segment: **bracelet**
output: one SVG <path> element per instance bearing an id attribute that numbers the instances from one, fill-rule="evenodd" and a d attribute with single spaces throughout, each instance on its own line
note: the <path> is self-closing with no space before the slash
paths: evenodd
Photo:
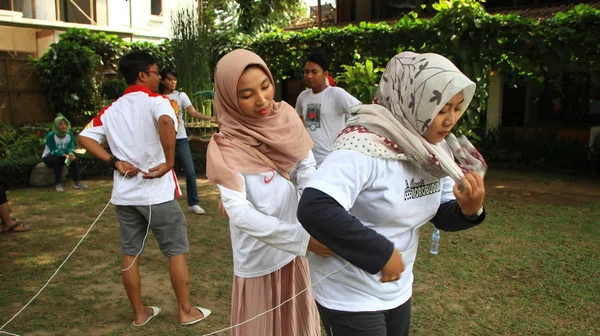
<path id="1" fill-rule="evenodd" d="M 121 161 L 118 158 L 113 155 L 112 154 L 110 158 L 107 162 L 108 166 L 113 170 L 117 170 L 116 165 L 117 161 Z"/>
<path id="2" fill-rule="evenodd" d="M 476 213 L 470 216 L 467 216 L 463 214 L 468 221 L 474 221 L 478 219 L 480 217 L 484 210 L 484 209 L 483 205 Z"/>

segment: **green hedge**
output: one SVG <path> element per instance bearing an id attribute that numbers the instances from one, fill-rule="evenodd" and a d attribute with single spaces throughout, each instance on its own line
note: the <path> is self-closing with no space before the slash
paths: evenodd
<path id="1" fill-rule="evenodd" d="M 384 66 L 391 57 L 401 51 L 434 52 L 447 56 L 467 75 L 477 83 L 477 90 L 475 98 L 458 128 L 459 132 L 470 135 L 468 129 L 481 125 L 481 117 L 486 110 L 488 77 L 492 71 L 500 71 L 507 81 L 515 83 L 525 78 L 534 78 L 540 83 L 571 66 L 590 72 L 600 86 L 600 63 L 598 59 L 598 47 L 600 43 L 600 31 L 600 10 L 584 5 L 579 5 L 565 13 L 560 12 L 550 19 L 542 20 L 520 17 L 514 14 L 506 15 L 489 15 L 478 1 L 462 0 L 447 4 L 434 4 L 437 13 L 432 19 L 421 19 L 413 12 L 393 24 L 361 22 L 358 26 L 316 28 L 294 32 L 275 31 L 254 37 L 235 37 L 217 47 L 221 55 L 233 49 L 241 47 L 252 50 L 261 56 L 269 66 L 275 78 L 301 78 L 305 57 L 311 52 L 318 49 L 325 51 L 332 57 L 331 71 L 336 75 L 341 72 L 343 64 L 354 64 L 357 55 L 373 61 L 376 66 Z"/>

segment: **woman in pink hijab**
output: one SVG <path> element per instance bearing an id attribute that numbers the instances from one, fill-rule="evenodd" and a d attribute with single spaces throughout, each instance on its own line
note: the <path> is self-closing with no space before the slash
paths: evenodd
<path id="1" fill-rule="evenodd" d="M 296 216 L 297 206 L 303 187 L 315 170 L 315 161 L 311 151 L 312 141 L 293 108 L 286 102 L 274 102 L 274 83 L 271 73 L 262 59 L 250 51 L 239 49 L 227 54 L 218 62 L 215 73 L 215 110 L 221 133 L 213 135 L 207 151 L 207 175 L 210 181 L 218 185 L 223 207 L 229 218 L 234 264 L 231 316 L 231 326 L 242 323 L 281 304 L 310 286 L 308 264 L 305 258 L 308 251 L 327 257 L 331 252 L 315 240 L 302 228 Z M 232 329 L 231 335 L 320 336 L 319 315 L 313 298 L 308 290 L 288 302 L 268 313 Z"/>

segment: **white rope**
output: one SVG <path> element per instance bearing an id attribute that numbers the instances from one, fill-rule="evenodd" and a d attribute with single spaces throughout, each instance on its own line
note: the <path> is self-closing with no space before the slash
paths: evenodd
<path id="1" fill-rule="evenodd" d="M 40 290 L 31 298 L 27 304 L 23 307 L 8 321 L 0 328 L 0 333 L 13 336 L 20 336 L 20 335 L 2 331 L 2 329 L 11 322 L 26 308 L 27 308 L 32 301 L 37 298 L 50 282 L 83 241 L 110 204 L 112 200 L 112 195 L 111 198 L 104 208 L 74 248 Z M 348 266 L 347 262 L 344 266 L 337 270 L 328 274 L 314 283 L 288 299 L 276 306 L 247 320 L 232 326 L 207 334 L 201 336 L 209 336 L 221 333 L 238 327 L 258 318 L 275 310 L 302 294 L 322 281 L 339 272 Z M 151 205 L 149 211 L 148 227 L 143 242 L 142 247 L 130 265 L 126 268 L 120 270 L 123 272 L 129 270 L 134 264 L 137 258 L 142 252 L 149 232 L 151 221 Z M 123 178 L 124 180 L 127 175 L 127 172 Z"/>
<path id="2" fill-rule="evenodd" d="M 110 199 L 104 208 L 94 221 L 80 240 L 74 248 L 60 265 L 54 273 L 47 281 L 37 293 L 31 298 L 27 304 L 23 307 L 9 320 L 0 327 L 0 332 L 8 334 L 8 333 L 2 331 L 5 327 L 17 317 L 23 310 L 27 308 L 32 301 L 37 298 L 55 276 L 62 267 L 69 259 L 83 241 L 99 219 L 103 214 L 110 204 L 112 200 L 112 194 Z M 124 175 L 123 180 L 127 177 L 128 172 Z M 115 195 L 118 190 L 115 191 Z"/>
<path id="3" fill-rule="evenodd" d="M 280 304 L 270 309 L 251 318 L 245 321 L 229 327 L 207 334 L 200 335 L 202 336 L 208 336 L 218 334 L 225 331 L 230 330 L 247 323 L 257 318 L 273 311 L 277 309 L 286 303 L 292 300 L 303 293 L 308 290 L 322 281 L 346 268 L 350 264 L 347 262 L 344 266 L 337 270 L 328 274 L 300 292 L 286 300 Z"/>

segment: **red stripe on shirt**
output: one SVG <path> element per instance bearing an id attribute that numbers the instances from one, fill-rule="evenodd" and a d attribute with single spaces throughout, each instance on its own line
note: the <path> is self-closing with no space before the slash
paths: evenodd
<path id="1" fill-rule="evenodd" d="M 175 197 L 176 199 L 180 197 L 181 197 L 181 192 L 180 187 L 178 183 L 178 182 L 174 169 L 171 170 L 172 175 L 175 185 Z"/>
<path id="2" fill-rule="evenodd" d="M 96 117 L 94 117 L 90 123 L 91 125 L 91 127 L 98 127 L 103 125 L 101 118 L 108 108 L 111 107 L 114 102 L 116 102 L 116 100 L 103 107 Z"/>

